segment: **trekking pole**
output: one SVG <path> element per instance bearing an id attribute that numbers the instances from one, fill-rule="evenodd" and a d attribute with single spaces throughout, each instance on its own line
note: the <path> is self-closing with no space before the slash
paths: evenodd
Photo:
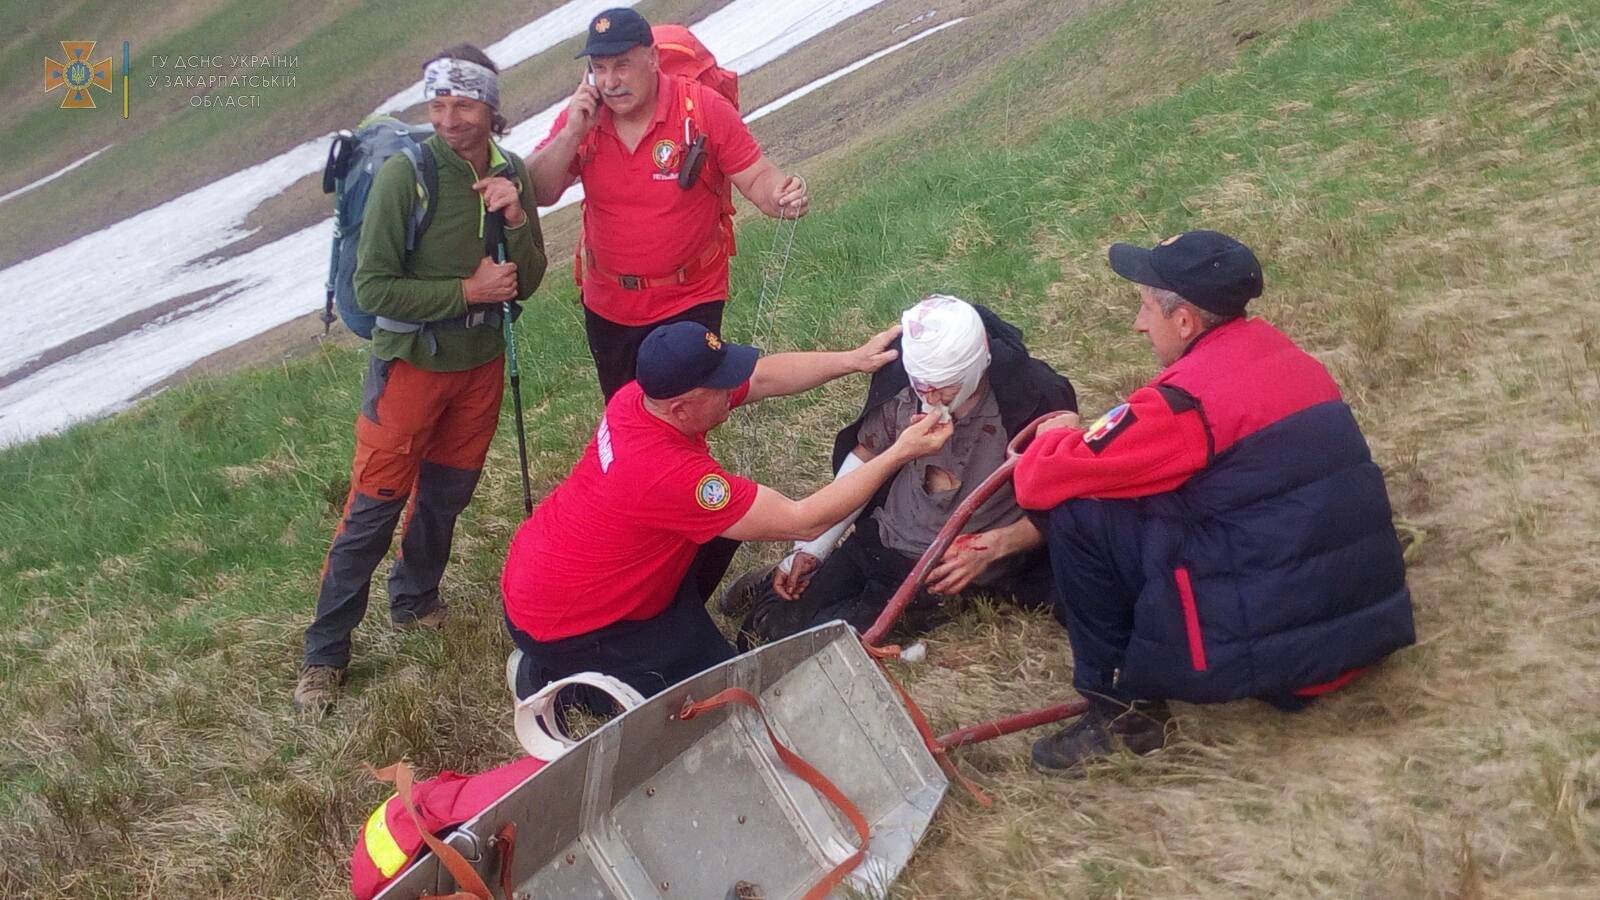
<path id="1" fill-rule="evenodd" d="M 520 383 L 520 371 L 514 334 L 512 326 L 514 302 L 505 300 L 502 304 L 502 326 L 506 349 L 508 373 L 513 396 L 521 485 L 525 517 L 531 517 L 533 509 Z M 505 233 L 505 222 L 503 213 L 495 212 L 486 216 L 484 229 L 486 246 L 490 256 L 498 263 L 506 262 Z"/>

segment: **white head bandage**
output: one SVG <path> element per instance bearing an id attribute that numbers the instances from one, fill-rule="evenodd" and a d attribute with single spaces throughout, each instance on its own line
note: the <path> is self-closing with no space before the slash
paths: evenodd
<path id="1" fill-rule="evenodd" d="M 423 81 L 425 102 L 439 96 L 457 96 L 481 101 L 498 111 L 499 99 L 497 74 L 489 68 L 467 60 L 448 58 L 441 58 L 431 62 L 425 67 Z"/>
<path id="2" fill-rule="evenodd" d="M 971 305 L 957 298 L 943 295 L 930 295 L 902 315 L 902 360 L 914 390 L 920 394 L 925 391 L 960 385 L 960 392 L 946 407 L 932 406 L 922 400 L 924 412 L 937 413 L 946 418 L 975 394 L 990 362 L 987 335 L 981 318 Z"/>

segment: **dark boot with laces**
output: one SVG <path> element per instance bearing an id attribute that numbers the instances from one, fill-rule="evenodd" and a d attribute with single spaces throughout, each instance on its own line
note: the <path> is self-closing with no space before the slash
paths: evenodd
<path id="1" fill-rule="evenodd" d="M 1113 753 L 1122 747 L 1138 755 L 1146 755 L 1164 747 L 1170 712 L 1164 701 L 1135 701 L 1124 703 L 1092 696 L 1086 711 L 1057 734 L 1037 741 L 1032 747 L 1032 761 L 1035 768 L 1047 774 L 1078 774 L 1086 761 Z"/>

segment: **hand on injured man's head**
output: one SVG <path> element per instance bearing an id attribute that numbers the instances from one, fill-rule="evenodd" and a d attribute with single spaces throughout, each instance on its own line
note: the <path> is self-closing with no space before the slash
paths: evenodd
<path id="1" fill-rule="evenodd" d="M 901 326 L 895 325 L 875 335 L 851 353 L 855 356 L 854 365 L 855 370 L 862 373 L 874 373 L 901 355 L 889 346 L 901 335 Z"/>

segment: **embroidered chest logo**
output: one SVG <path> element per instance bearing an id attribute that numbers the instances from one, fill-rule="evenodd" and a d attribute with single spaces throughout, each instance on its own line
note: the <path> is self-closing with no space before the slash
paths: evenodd
<path id="1" fill-rule="evenodd" d="M 682 159 L 682 147 L 672 139 L 663 139 L 654 143 L 652 151 L 652 159 L 661 174 L 666 174 L 679 167 Z"/>
<path id="2" fill-rule="evenodd" d="M 731 499 L 731 490 L 727 480 L 720 475 L 714 473 L 704 476 L 700 481 L 696 490 L 696 501 L 704 509 L 710 511 L 718 511 L 725 507 Z"/>

